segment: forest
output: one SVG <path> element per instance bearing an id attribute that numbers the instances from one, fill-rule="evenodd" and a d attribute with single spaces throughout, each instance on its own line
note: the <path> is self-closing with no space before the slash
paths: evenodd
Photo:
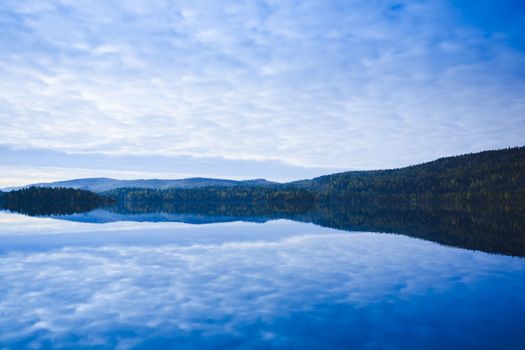
<path id="1" fill-rule="evenodd" d="M 280 186 L 270 187 L 266 186 L 252 187 L 217 187 L 212 186 L 190 189 L 170 189 L 162 190 L 131 188 L 122 188 L 104 192 L 104 195 L 115 198 L 117 202 L 137 201 L 156 202 L 197 202 L 201 201 L 210 202 L 235 202 L 258 203 L 267 202 L 271 203 L 278 202 L 313 202 L 317 199 L 315 193 L 308 189 Z"/>
<path id="2" fill-rule="evenodd" d="M 212 186 L 193 188 L 164 189 L 120 188 L 98 194 L 80 189 L 35 187 L 8 192 L 0 192 L 0 207 L 29 215 L 60 215 L 84 212 L 103 207 L 116 212 L 130 214 L 158 212 L 199 214 L 208 217 L 228 217 L 251 221 L 257 221 L 284 218 L 352 231 L 372 231 L 400 233 L 455 246 L 520 256 L 525 256 L 525 240 L 521 234 L 525 227 L 525 147 L 520 147 L 440 159 L 427 163 L 398 169 L 371 171 L 352 171 L 283 184 L 267 183 L 259 186 Z"/>
<path id="3" fill-rule="evenodd" d="M 525 203 L 525 146 L 501 150 L 484 152 L 445 158 L 422 164 L 398 169 L 367 171 L 352 171 L 323 176 L 309 180 L 304 180 L 280 184 L 268 182 L 253 186 L 208 186 L 192 188 L 149 189 L 139 188 L 119 188 L 97 194 L 80 189 L 33 187 L 16 191 L 0 193 L 5 208 L 12 210 L 37 212 L 45 207 L 72 211 L 106 205 L 112 202 L 173 203 L 187 203 L 191 202 L 269 204 L 281 203 L 306 205 L 311 206 L 316 203 L 361 203 L 378 205 L 434 203 L 440 205 L 454 203 Z"/>
<path id="4" fill-rule="evenodd" d="M 91 192 L 77 189 L 65 188 L 31 187 L 14 191 L 0 193 L 0 208 L 29 215 L 49 215 L 60 214 L 60 215 L 77 213 L 92 210 L 98 207 L 110 205 L 114 204 L 114 199 Z"/>
<path id="5" fill-rule="evenodd" d="M 339 199 L 355 201 L 387 202 L 434 201 L 440 202 L 461 201 L 481 202 L 486 201 L 494 201 L 505 202 L 509 201 L 522 202 L 525 198 L 525 146 L 500 150 L 444 158 L 422 164 L 398 169 L 369 171 L 353 171 L 323 176 L 310 180 L 299 181 L 290 184 L 295 187 L 307 189 L 317 194 L 318 199 Z"/>
<path id="6" fill-rule="evenodd" d="M 328 202 L 339 201 L 357 203 L 419 203 L 432 202 L 436 203 L 459 202 L 525 202 L 525 146 L 495 151 L 490 151 L 440 159 L 427 163 L 398 169 L 367 171 L 353 171 L 323 176 L 309 180 L 304 180 L 288 183 L 249 187 L 238 186 L 226 187 L 203 187 L 191 189 L 170 189 L 162 190 L 131 188 L 121 188 L 103 193 L 119 201 L 166 201 L 171 202 L 200 201 L 223 202 L 248 202 L 252 203 L 269 202 Z"/>

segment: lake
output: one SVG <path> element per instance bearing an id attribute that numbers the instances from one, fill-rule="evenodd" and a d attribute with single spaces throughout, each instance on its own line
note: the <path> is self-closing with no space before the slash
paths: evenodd
<path id="1" fill-rule="evenodd" d="M 242 215 L 231 210 L 171 212 L 117 211 L 98 209 L 89 213 L 33 217 L 4 211 L 0 213 L 0 349 L 467 349 L 525 349 L 525 264 L 521 215 L 508 217 L 498 215 L 499 225 L 485 212 L 477 218 L 473 214 L 442 212 L 433 215 L 409 211 L 395 216 L 384 211 L 352 210 L 327 214 L 321 208 L 315 212 L 258 213 L 248 210 Z"/>

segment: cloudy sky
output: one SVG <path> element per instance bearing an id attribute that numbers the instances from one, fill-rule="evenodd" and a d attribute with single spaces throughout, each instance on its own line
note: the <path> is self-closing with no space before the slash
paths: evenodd
<path id="1" fill-rule="evenodd" d="M 2 0 L 0 10 L 0 187 L 37 181 L 96 176 L 127 178 L 206 176 L 236 178 L 264 177 L 275 180 L 305 178 L 339 170 L 396 167 L 422 162 L 444 156 L 525 144 L 525 3 L 520 0 L 383 1 L 379 0 L 259 1 L 174 1 Z"/>

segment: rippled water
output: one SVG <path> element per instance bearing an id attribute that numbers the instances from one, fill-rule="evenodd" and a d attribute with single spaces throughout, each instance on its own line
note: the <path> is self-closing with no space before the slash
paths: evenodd
<path id="1" fill-rule="evenodd" d="M 198 225 L 170 222 L 133 222 L 119 221 L 100 224 L 30 217 L 4 212 L 0 216 L 0 349 L 245 349 L 466 349 L 524 349 L 525 342 L 525 259 L 444 246 L 424 240 L 393 234 L 342 231 L 288 220 L 277 220 L 264 223 L 232 222 Z"/>

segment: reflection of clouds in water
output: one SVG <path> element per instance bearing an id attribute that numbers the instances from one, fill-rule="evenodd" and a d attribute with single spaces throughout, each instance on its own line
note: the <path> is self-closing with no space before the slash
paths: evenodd
<path id="1" fill-rule="evenodd" d="M 428 312 L 412 329 L 439 322 L 445 312 L 439 307 L 454 304 L 463 321 L 472 321 L 468 309 L 480 303 L 483 310 L 524 313 L 524 303 L 514 297 L 524 294 L 524 260 L 446 248 L 430 243 L 398 236 L 362 234 L 327 234 L 295 237 L 273 242 L 237 242 L 183 246 L 134 247 L 68 248 L 46 253 L 13 253 L 0 258 L 0 308 L 3 314 L 0 323 L 0 342 L 39 345 L 60 348 L 105 345 L 110 347 L 159 346 L 185 341 L 200 347 L 212 343 L 227 347 L 256 347 L 259 341 L 266 340 L 278 347 L 288 341 L 314 346 L 316 341 L 331 340 L 348 342 L 353 338 L 361 343 L 374 332 L 400 331 L 394 320 L 405 318 L 404 322 L 414 322 L 417 312 Z M 511 309 L 503 301 L 492 300 L 495 295 L 516 300 Z M 432 294 L 436 305 L 422 305 L 419 301 Z M 323 335 L 314 327 L 330 327 L 332 334 Z"/>
<path id="2" fill-rule="evenodd" d="M 108 223 L 103 225 L 90 223 L 67 221 L 46 217 L 33 217 L 5 211 L 0 211 L 0 237 L 6 235 L 51 234 L 57 234 L 77 232 L 101 232 L 130 230 L 140 228 L 144 229 L 159 228 L 172 228 L 187 227 L 187 225 L 181 223 L 165 222 L 154 223 L 148 222 L 120 222 Z"/>

